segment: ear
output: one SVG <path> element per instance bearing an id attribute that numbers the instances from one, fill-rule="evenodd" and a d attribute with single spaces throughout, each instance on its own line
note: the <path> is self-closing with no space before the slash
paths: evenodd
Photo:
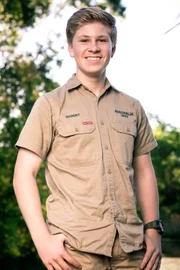
<path id="1" fill-rule="evenodd" d="M 112 48 L 111 58 L 112 57 L 113 57 L 116 50 L 116 46 L 115 44 Z"/>
<path id="2" fill-rule="evenodd" d="M 68 44 L 68 50 L 71 57 L 74 57 L 74 51 L 72 45 L 73 44 Z"/>

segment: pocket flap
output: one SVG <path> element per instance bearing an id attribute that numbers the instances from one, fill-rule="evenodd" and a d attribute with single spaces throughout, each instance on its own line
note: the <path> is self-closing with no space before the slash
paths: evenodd
<path id="1" fill-rule="evenodd" d="M 86 134 L 91 133 L 95 130 L 95 126 L 93 122 L 90 122 L 90 124 L 86 124 L 84 125 L 85 122 L 81 122 L 73 123 L 72 122 L 64 123 L 60 122 L 58 128 L 58 132 L 61 136 L 66 137 L 75 135 L 80 134 Z"/>
<path id="2" fill-rule="evenodd" d="M 136 136 L 137 133 L 137 129 L 135 124 L 131 122 L 132 123 L 123 123 L 123 124 L 119 122 L 112 122 L 112 124 L 113 130 L 114 128 L 117 132 L 122 133 L 128 134 L 134 136 Z"/>

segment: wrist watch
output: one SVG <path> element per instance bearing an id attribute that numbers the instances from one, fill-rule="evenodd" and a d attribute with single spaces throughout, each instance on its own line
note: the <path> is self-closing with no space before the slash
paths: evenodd
<path id="1" fill-rule="evenodd" d="M 165 231 L 164 225 L 161 220 L 155 220 L 150 222 L 149 222 L 144 225 L 144 232 L 148 229 L 156 229 L 161 236 Z"/>

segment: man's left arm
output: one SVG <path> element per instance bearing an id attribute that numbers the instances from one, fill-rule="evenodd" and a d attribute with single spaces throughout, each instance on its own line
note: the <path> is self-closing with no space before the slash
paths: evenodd
<path id="1" fill-rule="evenodd" d="M 134 158 L 133 165 L 135 176 L 135 186 L 137 198 L 142 216 L 144 224 L 159 219 L 159 199 L 156 178 L 153 166 L 151 161 L 151 157 L 149 153 L 142 155 Z M 156 270 L 160 269 L 161 257 L 161 237 L 156 229 L 147 229 L 145 233 L 144 239 L 146 247 L 146 251 L 145 255 L 141 264 L 141 269 L 152 270 Z"/>

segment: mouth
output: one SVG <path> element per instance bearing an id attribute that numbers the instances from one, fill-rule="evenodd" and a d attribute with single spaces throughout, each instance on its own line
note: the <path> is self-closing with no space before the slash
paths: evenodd
<path id="1" fill-rule="evenodd" d="M 96 57 L 98 56 L 94 57 L 86 57 L 87 60 L 92 61 L 97 61 L 101 59 L 101 57 Z"/>

